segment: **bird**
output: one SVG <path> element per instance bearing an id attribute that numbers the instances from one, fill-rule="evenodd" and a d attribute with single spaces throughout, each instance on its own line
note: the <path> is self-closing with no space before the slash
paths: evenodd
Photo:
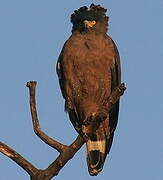
<path id="1" fill-rule="evenodd" d="M 115 130 L 118 122 L 119 106 L 119 100 L 115 103 L 111 109 L 109 109 L 107 101 L 113 91 L 121 82 L 121 69 L 119 52 L 115 43 L 107 33 L 109 17 L 106 15 L 107 9 L 106 9 L 100 5 L 91 4 L 89 7 L 85 6 L 81 7 L 73 12 L 71 15 L 72 33 L 68 39 L 64 44 L 57 61 L 56 68 L 60 87 L 65 103 L 65 109 L 74 128 L 84 140 L 86 144 L 86 158 L 89 174 L 92 176 L 96 176 L 102 171 L 107 154 L 109 154 L 112 144 Z"/>

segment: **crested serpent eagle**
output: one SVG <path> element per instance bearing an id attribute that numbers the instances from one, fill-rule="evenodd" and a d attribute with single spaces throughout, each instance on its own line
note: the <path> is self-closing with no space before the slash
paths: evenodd
<path id="1" fill-rule="evenodd" d="M 65 100 L 65 110 L 68 112 L 70 120 L 76 130 L 84 139 L 86 143 L 88 171 L 90 175 L 97 175 L 102 170 L 106 157 L 110 150 L 118 120 L 119 104 L 119 100 L 114 104 L 110 111 L 108 110 L 108 106 L 106 102 L 115 87 L 119 86 L 121 79 L 120 60 L 118 51 L 116 46 L 112 39 L 107 35 L 108 21 L 109 18 L 105 15 L 107 10 L 99 5 L 91 4 L 89 8 L 85 6 L 75 10 L 71 17 L 71 22 L 73 25 L 72 30 L 72 34 L 65 43 L 59 56 L 56 68 L 63 97 Z"/>

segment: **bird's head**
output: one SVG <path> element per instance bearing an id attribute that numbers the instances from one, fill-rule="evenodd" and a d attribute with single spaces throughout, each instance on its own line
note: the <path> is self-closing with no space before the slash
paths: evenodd
<path id="1" fill-rule="evenodd" d="M 105 9 L 99 5 L 97 5 L 91 4 L 89 8 L 85 6 L 82 7 L 77 10 L 75 10 L 73 14 L 71 16 L 71 22 L 73 25 L 72 32 L 77 31 L 82 32 L 86 32 L 92 30 L 98 32 L 105 32 L 107 31 L 108 23 L 108 15 L 107 17 L 105 13 L 106 13 L 107 9 Z"/>

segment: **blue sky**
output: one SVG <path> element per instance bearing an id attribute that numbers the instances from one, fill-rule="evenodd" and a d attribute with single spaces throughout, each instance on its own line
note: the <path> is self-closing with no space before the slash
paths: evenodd
<path id="1" fill-rule="evenodd" d="M 76 9 L 84 5 L 89 5 L 92 3 L 100 4 L 108 9 L 108 14 L 110 18 L 108 34 L 114 39 L 120 51 L 122 68 L 122 74 L 123 80 L 126 84 L 127 90 L 121 100 L 120 114 L 119 121 L 110 155 L 107 158 L 103 172 L 96 177 L 90 177 L 87 171 L 84 146 L 66 166 L 61 171 L 58 176 L 52 179 L 60 180 L 69 179 L 88 180 L 92 179 L 97 180 L 102 180 L 106 179 L 113 180 L 148 180 L 163 180 L 163 142 L 162 144 L 163 133 L 162 108 L 163 110 L 162 95 L 163 85 L 161 81 L 163 77 L 162 67 L 163 65 L 163 27 L 162 23 L 163 11 L 163 0 L 139 0 L 135 1 L 127 0 L 120 1 L 112 0 L 91 1 L 73 0 L 66 1 L 42 0 L 0 0 L 0 80 L 1 84 L 0 93 L 0 111 L 1 117 L 0 124 L 0 140 L 6 143 L 39 168 L 46 168 L 56 157 L 58 153 L 38 139 L 33 132 L 32 127 L 28 101 L 28 90 L 25 86 L 26 82 L 30 80 L 35 80 L 38 82 L 37 91 L 37 97 L 38 111 L 42 128 L 49 135 L 66 144 L 70 144 L 77 134 L 70 123 L 67 116 L 64 112 L 64 102 L 61 95 L 55 70 L 55 66 L 58 56 L 65 41 L 71 34 L 70 14 Z M 29 180 L 28 174 L 13 162 L 2 154 L 0 154 L 0 180 Z"/>

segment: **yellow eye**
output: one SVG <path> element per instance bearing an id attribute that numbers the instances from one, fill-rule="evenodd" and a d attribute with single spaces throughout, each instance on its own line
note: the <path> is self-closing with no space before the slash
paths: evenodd
<path id="1" fill-rule="evenodd" d="M 93 19 L 92 24 L 95 25 L 96 23 L 95 19 L 94 21 Z"/>

